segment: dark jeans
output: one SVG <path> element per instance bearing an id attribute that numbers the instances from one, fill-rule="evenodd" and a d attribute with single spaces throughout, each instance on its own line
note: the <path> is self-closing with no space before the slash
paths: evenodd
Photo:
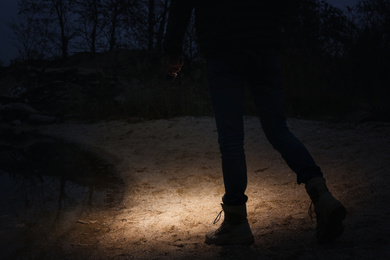
<path id="1" fill-rule="evenodd" d="M 281 155 L 288 165 L 297 175 L 297 183 L 304 183 L 315 176 L 322 176 L 322 172 L 304 146 L 288 129 L 283 106 L 282 74 L 279 64 L 277 50 L 241 50 L 207 57 L 210 94 L 214 110 L 218 133 L 218 141 L 222 157 L 222 168 L 225 187 L 225 194 L 222 202 L 228 205 L 243 205 L 247 200 L 245 193 L 247 185 L 247 173 L 244 146 L 243 107 L 244 87 L 247 82 L 256 105 L 262 128 L 267 138 L 272 145 Z"/>

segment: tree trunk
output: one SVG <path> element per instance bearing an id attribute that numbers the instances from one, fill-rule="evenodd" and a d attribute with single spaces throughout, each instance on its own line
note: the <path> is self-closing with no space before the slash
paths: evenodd
<path id="1" fill-rule="evenodd" d="M 149 0 L 149 7 L 148 24 L 148 50 L 153 50 L 153 46 L 154 46 L 153 42 L 154 38 L 154 19 L 155 13 L 154 15 L 155 0 Z"/>
<path id="2" fill-rule="evenodd" d="M 160 50 L 162 49 L 163 41 L 164 30 L 165 28 L 166 18 L 168 11 L 168 0 L 165 0 L 164 3 L 164 7 L 161 20 L 157 33 L 156 45 L 156 49 Z"/>
<path id="3" fill-rule="evenodd" d="M 68 57 L 68 38 L 65 31 L 65 20 L 64 5 L 62 0 L 58 0 L 60 1 L 54 1 L 56 13 L 57 13 L 57 17 L 59 22 L 61 34 L 61 41 L 60 39 L 61 45 L 62 57 L 64 58 Z"/>
<path id="4" fill-rule="evenodd" d="M 98 11 L 97 0 L 94 0 L 93 3 L 93 15 L 92 13 L 93 26 L 91 34 L 91 53 L 95 54 L 96 52 L 96 39 L 97 35 L 98 17 Z"/>

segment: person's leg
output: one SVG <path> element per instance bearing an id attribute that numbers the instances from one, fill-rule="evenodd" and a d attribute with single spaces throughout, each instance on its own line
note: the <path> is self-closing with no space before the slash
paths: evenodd
<path id="1" fill-rule="evenodd" d="M 247 185 L 247 172 L 244 148 L 243 102 L 244 88 L 244 79 L 241 73 L 235 69 L 235 63 L 238 62 L 231 58 L 227 59 L 224 57 L 218 58 L 208 58 L 209 87 L 218 133 L 218 141 L 220 149 L 222 162 L 222 169 L 225 188 L 225 193 L 223 197 L 223 203 L 227 205 L 241 205 L 246 203 L 247 199 L 245 192 Z"/>
<path id="2" fill-rule="evenodd" d="M 307 150 L 303 145 L 289 130 L 287 126 L 283 108 L 282 81 L 281 71 L 278 63 L 277 52 L 266 50 L 256 52 L 251 55 L 251 65 L 253 69 L 260 72 L 261 77 L 252 73 L 248 74 L 250 85 L 259 113 L 261 124 L 268 139 L 275 149 L 279 151 L 286 162 L 289 166 L 297 175 L 297 183 L 305 183 L 305 188 L 313 203 L 316 214 L 317 224 L 316 232 L 317 242 L 321 244 L 333 241 L 343 233 L 343 226 L 342 222 L 346 215 L 346 209 L 340 202 L 333 197 L 326 186 L 326 182 L 320 169 L 316 164 Z"/>
<path id="3" fill-rule="evenodd" d="M 218 133 L 218 140 L 221 154 L 223 178 L 225 187 L 225 193 L 222 199 L 223 200 L 222 209 L 224 212 L 224 220 L 220 227 L 207 233 L 204 241 L 208 244 L 252 244 L 254 240 L 247 218 L 246 206 L 247 196 L 244 194 L 247 186 L 247 173 L 244 149 L 243 103 L 244 83 L 244 78 L 241 69 L 237 68 L 237 64 L 244 62 L 239 55 L 226 55 L 219 57 L 209 58 L 208 63 L 209 85 L 211 99 L 213 106 Z"/>
<path id="4" fill-rule="evenodd" d="M 283 102 L 283 95 L 282 76 L 276 51 L 272 50 L 264 50 L 252 53 L 250 62 L 251 66 L 251 70 L 248 74 L 249 85 L 259 114 L 261 124 L 266 137 L 273 146 L 281 155 L 288 165 L 297 175 L 297 183 L 304 183 L 314 177 L 322 177 L 322 173 L 307 150 L 301 142 L 292 134 L 287 126 Z"/>

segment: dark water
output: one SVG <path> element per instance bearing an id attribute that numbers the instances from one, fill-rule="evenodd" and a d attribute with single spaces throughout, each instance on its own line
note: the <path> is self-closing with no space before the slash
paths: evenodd
<path id="1" fill-rule="evenodd" d="M 0 140 L 0 258 L 13 256 L 16 251 L 24 250 L 30 245 L 54 232 L 58 232 L 68 225 L 86 217 L 95 212 L 119 205 L 123 194 L 123 182 L 116 172 L 114 166 L 85 147 L 53 138 L 29 132 L 17 133 L 7 130 L 2 130 Z"/>

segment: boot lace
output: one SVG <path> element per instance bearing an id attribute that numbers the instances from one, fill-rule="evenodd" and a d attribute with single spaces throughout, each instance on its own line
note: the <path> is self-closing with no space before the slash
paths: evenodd
<path id="1" fill-rule="evenodd" d="M 223 210 L 224 209 L 222 209 L 217 216 L 213 222 L 214 225 L 218 223 L 220 221 Z"/>
<path id="2" fill-rule="evenodd" d="M 220 221 L 222 215 L 223 209 L 218 213 L 218 214 L 216 218 L 215 218 L 213 222 L 214 226 L 216 224 Z M 219 233 L 222 229 L 223 230 L 226 223 L 227 222 L 223 221 L 219 228 L 215 231 L 215 233 Z"/>
<path id="3" fill-rule="evenodd" d="M 314 211 L 313 205 L 314 205 L 312 201 L 311 201 L 310 205 L 308 209 L 308 213 L 310 217 L 312 222 L 313 222 L 313 219 L 316 218 L 315 209 Z"/>

